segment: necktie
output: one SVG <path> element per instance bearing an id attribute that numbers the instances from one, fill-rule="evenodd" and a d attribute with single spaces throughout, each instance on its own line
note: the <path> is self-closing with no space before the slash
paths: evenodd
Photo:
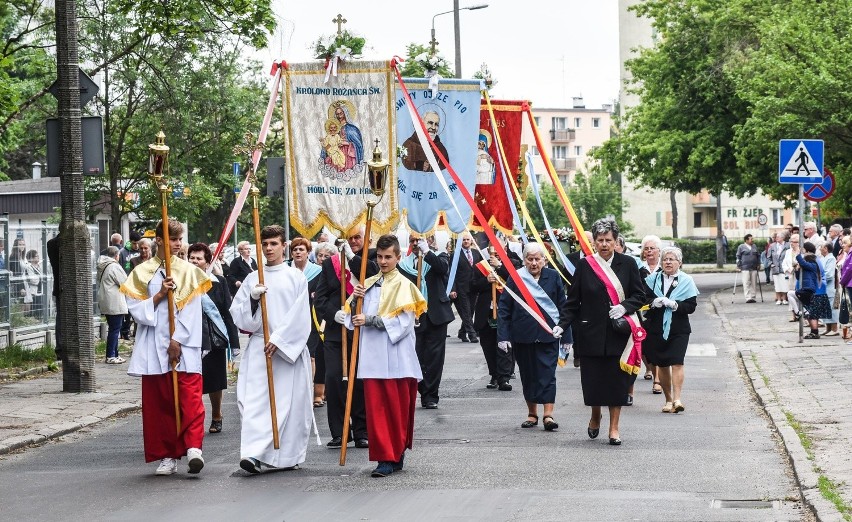
<path id="1" fill-rule="evenodd" d="M 473 265 L 473 261 L 472 256 L 470 250 L 465 250 L 466 256 L 468 261 L 471 266 Z"/>

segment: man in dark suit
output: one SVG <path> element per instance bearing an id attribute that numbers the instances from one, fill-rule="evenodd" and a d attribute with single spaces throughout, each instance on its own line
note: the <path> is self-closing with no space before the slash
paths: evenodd
<path id="1" fill-rule="evenodd" d="M 493 314 L 497 306 L 492 300 L 492 283 L 497 281 L 491 273 L 487 276 L 477 269 L 473 273 L 471 285 L 472 290 L 476 295 L 473 325 L 479 335 L 479 339 L 491 378 L 485 388 L 492 389 L 499 388 L 500 391 L 512 391 L 512 386 L 509 381 L 514 369 L 514 357 L 511 349 L 505 352 L 497 348 L 497 324 Z M 508 280 L 509 276 L 508 272 L 497 255 L 493 254 L 489 258 L 488 262 L 495 270 L 498 276 L 504 280 Z M 523 265 L 520 257 L 514 252 L 507 249 L 507 254 L 516 269 Z M 477 250 L 473 255 L 475 264 L 480 262 L 482 258 Z"/>
<path id="2" fill-rule="evenodd" d="M 423 262 L 420 291 L 427 298 L 427 311 L 419 317 L 419 323 L 416 327 L 416 351 L 424 378 L 418 385 L 422 406 L 427 409 L 436 409 L 439 401 L 439 389 L 445 358 L 446 334 L 448 325 L 454 318 L 451 303 L 446 291 L 450 262 L 447 253 L 437 253 L 434 235 L 425 239 L 413 237 L 409 240 L 413 249 L 412 253 L 401 260 L 397 266 L 400 272 L 413 283 L 417 284 L 418 263 Z"/>
<path id="3" fill-rule="evenodd" d="M 238 243 L 237 247 L 239 256 L 234 258 L 230 265 L 230 273 L 227 277 L 231 292 L 231 295 L 235 295 L 247 275 L 252 272 L 257 270 L 257 264 L 255 260 L 250 257 L 251 253 L 251 248 L 249 242 L 243 241 Z"/>
<path id="4" fill-rule="evenodd" d="M 455 296 L 455 306 L 462 324 L 457 336 L 464 342 L 478 342 L 478 338 L 472 322 L 472 312 L 476 297 L 476 293 L 471 292 L 470 283 L 475 270 L 473 255 L 471 248 L 473 243 L 472 235 L 465 231 L 462 236 L 462 245 L 458 263 L 454 285 Z"/>
<path id="5" fill-rule="evenodd" d="M 343 339 L 341 326 L 335 320 L 335 314 L 341 310 L 340 256 L 336 255 L 324 260 L 314 296 L 314 307 L 318 320 L 325 322 L 323 349 L 325 362 L 325 390 L 327 406 L 327 418 L 332 440 L 326 445 L 330 448 L 340 448 L 342 444 L 344 417 L 348 382 L 343 380 L 342 345 Z M 368 256 L 367 277 L 379 272 L 379 267 L 370 257 L 375 258 L 375 252 L 368 249 L 364 242 L 364 225 L 355 227 L 347 233 L 347 240 L 340 245 L 347 260 L 346 280 L 354 286 L 360 273 L 362 255 L 366 251 Z M 368 438 L 363 386 L 362 380 L 356 379 L 354 387 L 350 417 L 353 436 L 356 448 L 368 448 Z M 347 330 L 347 355 L 351 355 L 353 333 Z M 351 287 L 347 283 L 346 298 L 351 294 Z"/>
<path id="6" fill-rule="evenodd" d="M 840 241 L 842 237 L 843 229 L 842 225 L 836 223 L 831 225 L 828 231 L 828 240 L 832 242 L 831 249 L 832 253 L 835 258 L 840 254 L 842 245 Z"/>

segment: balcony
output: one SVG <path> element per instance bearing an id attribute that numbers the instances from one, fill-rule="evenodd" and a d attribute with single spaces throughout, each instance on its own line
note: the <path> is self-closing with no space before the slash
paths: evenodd
<path id="1" fill-rule="evenodd" d="M 550 131 L 551 142 L 567 142 L 574 141 L 576 137 L 576 131 L 573 129 L 554 129 Z"/>
<path id="2" fill-rule="evenodd" d="M 553 158 L 551 160 L 554 167 L 557 171 L 571 171 L 576 170 L 577 158 Z"/>

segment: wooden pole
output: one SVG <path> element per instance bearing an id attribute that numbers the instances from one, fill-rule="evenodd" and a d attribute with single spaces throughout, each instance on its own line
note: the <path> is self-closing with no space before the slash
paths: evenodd
<path id="1" fill-rule="evenodd" d="M 360 337 L 360 326 L 355 326 L 353 332 L 353 340 L 350 360 L 347 392 L 344 415 L 344 421 L 339 466 L 345 466 L 349 431 L 351 410 L 354 391 L 355 377 Z M 361 253 L 361 262 L 359 282 L 361 285 L 365 281 L 371 232 L 373 210 L 375 203 L 368 202 L 367 207 L 366 224 L 364 236 L 364 246 Z M 354 315 L 358 315 L 362 313 L 363 305 L 363 298 L 357 298 L 355 306 L 355 311 Z"/>
<path id="2" fill-rule="evenodd" d="M 424 253 L 418 250 L 418 262 L 416 282 L 416 286 L 418 290 L 421 290 L 422 279 L 423 269 L 423 265 Z M 419 316 L 415 320 L 415 328 L 420 326 Z"/>
<path id="3" fill-rule="evenodd" d="M 258 285 L 264 285 L 263 260 L 264 259 L 261 242 L 259 210 L 258 198 L 259 194 L 259 190 L 252 182 L 251 193 L 253 204 L 253 223 L 256 247 L 256 252 L 258 271 Z M 266 364 L 269 401 L 274 449 L 278 450 L 280 446 L 273 373 L 271 356 L 266 354 Z M 270 334 L 269 330 L 266 297 L 263 293 L 260 298 L 260 306 L 263 332 L 264 348 L 269 342 Z"/>
<path id="4" fill-rule="evenodd" d="M 348 381 L 348 330 L 345 325 L 341 325 L 341 338 L 342 374 L 342 381 Z M 340 256 L 340 300 L 341 310 L 345 305 L 347 296 L 346 293 L 346 259 L 345 252 L 341 249 Z"/>

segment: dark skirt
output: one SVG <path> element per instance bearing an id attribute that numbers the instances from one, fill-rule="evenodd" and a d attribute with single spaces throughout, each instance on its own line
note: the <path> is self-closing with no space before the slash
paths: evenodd
<path id="1" fill-rule="evenodd" d="M 520 343 L 513 343 L 513 349 L 519 371 L 525 400 L 537 404 L 549 404 L 555 402 L 556 392 L 556 382 L 555 371 L 557 366 L 558 352 L 558 340 L 551 343 L 536 343 L 532 344 Z"/>
<path id="2" fill-rule="evenodd" d="M 202 372 L 203 382 L 202 393 L 206 394 L 226 389 L 227 387 L 227 357 L 226 359 L 227 350 L 219 349 L 214 349 L 202 358 Z"/>
<path id="3" fill-rule="evenodd" d="M 825 294 L 813 296 L 809 305 L 805 306 L 811 319 L 831 319 L 832 317 L 831 304 Z"/>
<path id="4" fill-rule="evenodd" d="M 624 406 L 629 388 L 636 377 L 622 370 L 619 362 L 620 356 L 604 357 L 584 357 L 580 356 L 581 384 L 585 406 Z"/>
<path id="5" fill-rule="evenodd" d="M 315 368 L 313 382 L 315 384 L 325 384 L 325 373 L 326 369 L 324 351 L 324 345 L 321 340 L 316 346 L 315 359 Z"/>
<path id="6" fill-rule="evenodd" d="M 670 334 L 668 341 L 662 338 L 662 333 L 648 333 L 647 337 L 643 342 L 643 349 L 647 359 L 650 363 L 657 366 L 666 367 L 674 365 L 683 365 L 690 335 L 689 333 L 677 334 Z"/>

